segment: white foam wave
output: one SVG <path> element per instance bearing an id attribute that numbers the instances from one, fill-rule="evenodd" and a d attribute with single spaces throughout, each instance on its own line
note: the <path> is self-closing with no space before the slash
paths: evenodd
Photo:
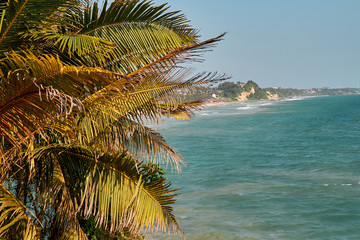
<path id="1" fill-rule="evenodd" d="M 255 102 L 253 103 L 248 103 L 242 106 L 235 108 L 238 110 L 243 111 L 254 110 L 263 109 L 263 107 L 267 106 L 272 105 L 275 103 L 273 102 Z"/>
<path id="2" fill-rule="evenodd" d="M 235 108 L 238 110 L 247 110 L 254 109 L 254 107 L 252 106 L 243 106 L 245 107 L 241 107 Z"/>
<path id="3" fill-rule="evenodd" d="M 342 183 L 344 184 L 340 184 L 338 185 L 345 186 L 351 186 L 354 184 L 348 183 Z M 326 187 L 331 185 L 329 184 L 323 184 L 323 186 L 327 186 Z M 335 184 L 332 185 L 337 186 L 336 182 Z"/>
<path id="4" fill-rule="evenodd" d="M 263 106 L 267 106 L 272 105 L 276 102 L 262 102 L 258 105 Z"/>
<path id="5" fill-rule="evenodd" d="M 203 116 L 215 115 L 219 113 L 217 112 L 204 111 L 199 113 L 202 117 Z"/>
<path id="6" fill-rule="evenodd" d="M 290 98 L 283 101 L 299 101 L 305 99 L 301 97 L 297 97 L 299 98 Z"/>
<path id="7" fill-rule="evenodd" d="M 302 97 L 295 97 L 287 98 L 280 101 L 298 101 L 311 98 L 313 98 L 316 96 L 304 96 Z"/>

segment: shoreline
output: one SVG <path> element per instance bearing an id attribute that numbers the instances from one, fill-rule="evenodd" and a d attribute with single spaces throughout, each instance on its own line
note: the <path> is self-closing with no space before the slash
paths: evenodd
<path id="1" fill-rule="evenodd" d="M 279 99 L 275 100 L 273 99 L 269 100 L 271 99 L 255 100 L 249 100 L 243 101 L 245 100 L 239 101 L 226 101 L 224 102 L 225 101 L 217 102 L 204 102 L 202 106 L 205 107 L 217 106 L 221 105 L 237 103 L 241 103 L 256 102 L 274 101 L 279 101 L 288 99 L 292 99 L 290 98 L 282 98 L 284 99 Z"/>
<path id="2" fill-rule="evenodd" d="M 227 104 L 238 103 L 260 102 L 264 102 L 269 101 L 267 102 L 287 101 L 303 99 L 316 97 L 335 96 L 342 96 L 340 95 L 318 95 L 316 96 L 295 96 L 287 98 L 273 99 L 252 100 L 233 101 L 229 101 L 213 102 L 203 102 L 202 107 L 206 108 L 207 107 L 223 105 Z M 344 96 L 347 95 L 360 95 L 360 94 L 344 94 Z"/>

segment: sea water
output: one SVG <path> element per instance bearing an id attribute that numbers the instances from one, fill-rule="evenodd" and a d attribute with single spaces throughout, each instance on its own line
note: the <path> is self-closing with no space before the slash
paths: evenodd
<path id="1" fill-rule="evenodd" d="M 167 140 L 185 159 L 188 165 L 181 174 L 171 173 L 166 176 L 173 184 L 173 188 L 181 188 L 174 210 L 175 216 L 186 234 L 187 240 L 236 239 L 327 239 L 360 239 L 360 95 L 348 95 L 284 100 L 286 101 L 237 103 L 208 107 L 197 113 L 192 121 L 167 121 L 158 129 Z M 161 239 L 178 239 L 170 236 Z"/>

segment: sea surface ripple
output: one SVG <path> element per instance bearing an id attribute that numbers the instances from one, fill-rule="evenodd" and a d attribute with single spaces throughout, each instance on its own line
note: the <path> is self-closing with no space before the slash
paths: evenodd
<path id="1" fill-rule="evenodd" d="M 187 161 L 188 167 L 183 169 L 181 174 L 173 173 L 166 175 L 175 188 L 180 188 L 180 195 L 175 205 L 175 215 L 186 234 L 187 240 L 256 239 L 324 239 L 360 239 L 360 95 L 347 95 L 285 100 L 286 101 L 235 103 L 205 108 L 190 121 L 167 121 L 158 129 L 167 140 Z M 161 239 L 178 239 L 170 236 Z"/>

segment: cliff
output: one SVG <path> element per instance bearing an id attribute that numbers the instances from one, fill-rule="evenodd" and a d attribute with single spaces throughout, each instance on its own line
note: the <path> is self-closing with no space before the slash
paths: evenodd
<path id="1" fill-rule="evenodd" d="M 243 91 L 237 94 L 236 99 L 238 101 L 260 100 L 279 100 L 280 98 L 279 94 L 277 93 L 271 93 L 270 91 L 266 91 L 260 88 L 256 83 L 252 81 L 248 81 L 244 86 L 243 84 Z"/>
<path id="2" fill-rule="evenodd" d="M 215 87 L 196 87 L 191 91 L 187 91 L 179 90 L 179 92 L 183 97 L 185 101 L 193 101 L 200 100 L 210 102 L 235 101 L 243 101 L 241 102 L 252 100 L 250 101 L 265 100 L 279 100 L 285 98 L 289 98 L 297 96 L 309 96 L 332 95 L 360 94 L 360 89 L 354 88 L 331 89 L 327 88 L 305 89 L 281 88 L 277 87 L 269 88 L 262 89 L 254 82 L 250 80 L 246 83 L 238 82 L 237 83 L 231 82 L 222 82 L 219 86 Z"/>

